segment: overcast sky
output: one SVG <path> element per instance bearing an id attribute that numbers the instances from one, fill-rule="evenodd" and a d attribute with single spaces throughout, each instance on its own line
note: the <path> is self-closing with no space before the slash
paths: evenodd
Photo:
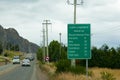
<path id="1" fill-rule="evenodd" d="M 67 24 L 69 23 L 73 23 L 73 5 L 69 5 L 67 4 L 67 0 L 0 0 L 0 24 L 5 28 L 15 28 L 21 36 L 27 39 L 31 42 L 33 42 L 39 45 L 42 43 L 42 27 L 43 20 L 51 20 L 49 21 L 53 24 L 51 25 L 49 25 L 49 42 L 53 40 L 59 40 L 59 33 L 62 33 L 62 41 L 66 46 L 67 44 Z M 120 0 L 84 0 L 84 4 L 81 6 L 82 5 L 77 6 L 77 23 L 87 23 L 91 24 L 91 31 L 92 35 L 91 39 L 92 43 L 92 46 L 101 46 L 106 43 L 107 44 L 110 46 L 119 46 L 120 44 Z M 73 0 L 68 0 L 72 3 L 73 3 Z M 76 1 L 80 4 L 80 0 Z"/>

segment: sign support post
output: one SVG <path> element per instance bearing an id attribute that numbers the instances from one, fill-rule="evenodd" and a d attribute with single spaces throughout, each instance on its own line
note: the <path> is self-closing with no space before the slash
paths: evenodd
<path id="1" fill-rule="evenodd" d="M 68 52 L 67 50 L 68 54 L 68 59 L 86 59 L 86 80 L 88 80 L 88 59 L 91 59 L 91 35 L 90 24 L 68 24 Z"/>
<path id="2" fill-rule="evenodd" d="M 88 80 L 88 59 L 86 59 L 86 80 Z"/>

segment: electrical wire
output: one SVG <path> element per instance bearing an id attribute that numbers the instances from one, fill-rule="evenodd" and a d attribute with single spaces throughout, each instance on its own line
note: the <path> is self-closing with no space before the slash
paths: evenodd
<path id="1" fill-rule="evenodd" d="M 103 35 L 103 34 L 116 32 L 117 34 L 117 31 L 120 31 L 120 25 L 119 25 L 115 27 L 111 27 L 101 31 L 94 33 L 91 34 L 95 35 Z M 114 33 L 114 34 L 115 34 L 116 33 Z"/>

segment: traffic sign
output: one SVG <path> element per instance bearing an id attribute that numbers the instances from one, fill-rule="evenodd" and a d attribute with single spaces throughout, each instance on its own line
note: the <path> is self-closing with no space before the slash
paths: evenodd
<path id="1" fill-rule="evenodd" d="M 91 37 L 90 24 L 68 24 L 68 52 L 67 50 L 68 54 L 68 59 L 90 59 L 91 57 Z"/>
<path id="2" fill-rule="evenodd" d="M 48 61 L 49 61 L 49 57 L 46 57 L 45 60 Z"/>

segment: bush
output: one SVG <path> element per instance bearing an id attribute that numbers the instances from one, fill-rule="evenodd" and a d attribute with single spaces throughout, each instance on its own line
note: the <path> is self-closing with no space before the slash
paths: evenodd
<path id="1" fill-rule="evenodd" d="M 66 71 L 70 68 L 71 64 L 70 66 L 70 61 L 66 59 L 62 59 L 64 60 L 59 60 L 56 64 L 57 70 L 56 68 L 56 72 L 64 72 Z"/>
<path id="2" fill-rule="evenodd" d="M 4 56 L 7 57 L 9 56 L 9 53 L 5 52 Z"/>
<path id="3" fill-rule="evenodd" d="M 56 63 L 56 68 L 57 66 L 56 72 L 71 72 L 75 74 L 85 74 L 86 72 L 86 71 L 85 67 L 80 66 L 72 67 L 71 68 L 71 64 L 70 60 L 64 59 L 65 60 L 61 60 Z"/>
<path id="4" fill-rule="evenodd" d="M 74 73 L 75 74 L 85 74 L 86 72 L 86 71 L 85 67 L 79 66 L 75 66 L 77 67 L 69 67 L 71 68 L 67 71 Z"/>
<path id="5" fill-rule="evenodd" d="M 116 80 L 116 78 L 114 78 L 112 74 L 107 72 L 101 72 L 100 75 L 101 73 L 101 78 L 104 80 Z"/>

